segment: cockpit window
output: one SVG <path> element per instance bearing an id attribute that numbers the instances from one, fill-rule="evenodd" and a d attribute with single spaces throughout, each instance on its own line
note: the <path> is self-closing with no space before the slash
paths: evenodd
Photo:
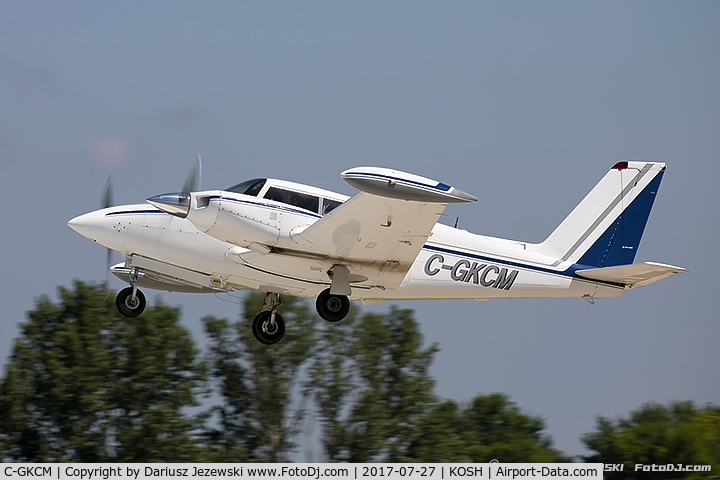
<path id="1" fill-rule="evenodd" d="M 326 198 L 324 199 L 323 200 L 323 207 L 322 214 L 324 215 L 330 212 L 336 208 L 337 206 L 341 205 L 341 202 L 332 200 Z"/>
<path id="2" fill-rule="evenodd" d="M 299 207 L 310 211 L 317 214 L 319 209 L 319 198 L 314 196 L 302 193 L 296 192 L 274 187 L 270 187 L 265 195 L 266 199 L 272 200 Z"/>
<path id="3" fill-rule="evenodd" d="M 237 184 L 225 190 L 231 192 L 253 196 L 257 196 L 260 191 L 264 185 L 267 179 L 253 179 Z"/>

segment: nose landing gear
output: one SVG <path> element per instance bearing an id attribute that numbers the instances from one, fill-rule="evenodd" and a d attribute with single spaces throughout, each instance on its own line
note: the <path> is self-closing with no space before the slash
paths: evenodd
<path id="1" fill-rule="evenodd" d="M 116 298 L 116 307 L 121 314 L 127 317 L 136 317 L 142 313 L 146 306 L 146 299 L 143 293 L 135 287 L 127 287 L 119 292 Z"/>
<path id="2" fill-rule="evenodd" d="M 143 293 L 137 287 L 138 269 L 134 268 L 131 275 L 131 285 L 120 291 L 116 297 L 116 307 L 121 314 L 127 317 L 137 317 L 143 312 L 146 306 L 146 299 Z"/>

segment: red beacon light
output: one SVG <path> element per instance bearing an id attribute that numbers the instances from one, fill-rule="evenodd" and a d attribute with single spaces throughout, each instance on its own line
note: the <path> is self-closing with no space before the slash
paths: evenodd
<path id="1" fill-rule="evenodd" d="M 622 162 L 619 162 L 615 164 L 612 168 L 612 169 L 623 170 L 628 168 L 628 162 L 626 161 Z"/>

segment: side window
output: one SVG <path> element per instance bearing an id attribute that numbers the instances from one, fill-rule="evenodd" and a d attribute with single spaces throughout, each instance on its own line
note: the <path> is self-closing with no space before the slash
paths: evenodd
<path id="1" fill-rule="evenodd" d="M 323 207 L 322 214 L 324 215 L 330 212 L 340 205 L 341 205 L 341 202 L 331 200 L 327 199 L 323 199 Z"/>
<path id="2" fill-rule="evenodd" d="M 314 196 L 273 187 L 270 187 L 266 193 L 264 198 L 295 206 L 317 213 L 319 208 L 319 198 Z"/>

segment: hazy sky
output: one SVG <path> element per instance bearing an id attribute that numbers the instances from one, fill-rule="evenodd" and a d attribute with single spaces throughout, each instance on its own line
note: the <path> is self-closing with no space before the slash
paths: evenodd
<path id="1" fill-rule="evenodd" d="M 439 396 L 465 401 L 480 393 L 505 392 L 526 411 L 543 416 L 557 447 L 569 454 L 584 453 L 579 437 L 593 428 L 595 415 L 620 416 L 648 401 L 690 400 L 720 404 L 720 315 L 718 311 L 720 139 L 720 2 L 329 2 L 4 2 L 0 3 L 0 187 L 2 248 L 0 362 L 5 363 L 19 324 L 40 294 L 55 296 L 56 286 L 105 279 L 105 251 L 66 227 L 67 219 L 97 208 L 104 182 L 113 173 L 117 203 L 139 203 L 151 195 L 180 189 L 198 151 L 204 156 L 203 187 L 222 188 L 253 177 L 274 176 L 353 195 L 338 173 L 359 165 L 389 166 L 434 178 L 478 196 L 479 203 L 449 208 L 443 221 L 477 233 L 529 241 L 543 240 L 616 161 L 624 160 L 663 161 L 669 165 L 636 259 L 685 266 L 689 272 L 593 305 L 579 299 L 397 302 L 416 311 L 426 341 L 440 343 L 433 368 Z M 183 307 L 183 323 L 202 339 L 198 319 L 207 313 L 234 318 L 239 306 L 208 296 L 163 294 L 165 302 Z"/>

